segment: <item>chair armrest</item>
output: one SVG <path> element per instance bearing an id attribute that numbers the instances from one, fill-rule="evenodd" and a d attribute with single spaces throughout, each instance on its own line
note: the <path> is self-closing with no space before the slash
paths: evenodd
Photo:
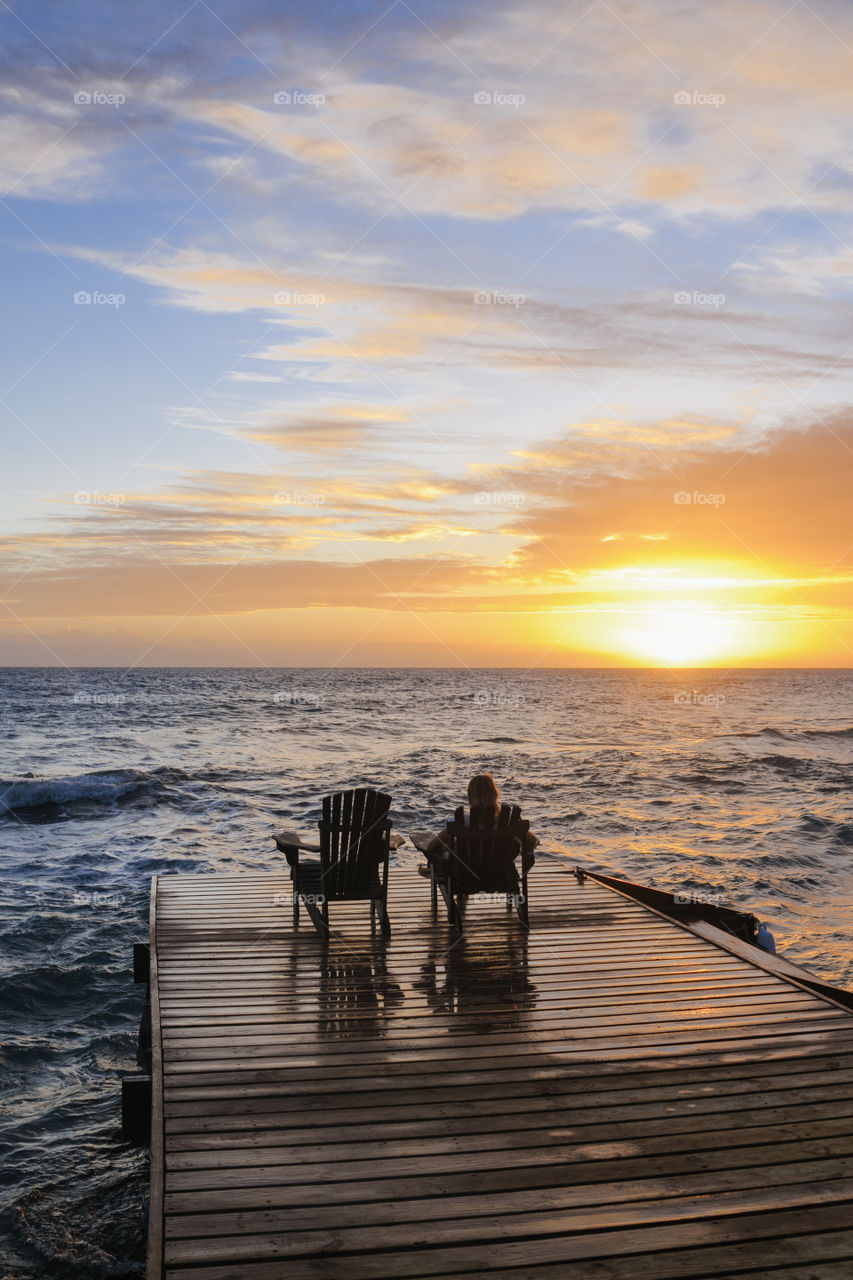
<path id="1" fill-rule="evenodd" d="M 273 838 L 279 851 L 284 852 L 288 849 L 300 849 L 311 852 L 320 852 L 321 848 L 319 844 L 302 837 L 299 833 L 291 831 L 282 831 L 273 834 Z"/>
<path id="2" fill-rule="evenodd" d="M 408 837 L 415 848 L 426 855 L 427 853 L 427 847 L 434 837 L 436 832 L 431 831 L 422 831 L 410 832 Z"/>

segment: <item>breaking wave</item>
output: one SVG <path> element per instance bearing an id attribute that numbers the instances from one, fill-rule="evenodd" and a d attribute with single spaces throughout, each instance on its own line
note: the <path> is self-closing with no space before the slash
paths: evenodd
<path id="1" fill-rule="evenodd" d="M 0 779 L 0 815 L 56 816 L 63 811 L 70 816 L 78 808 L 112 807 L 131 798 L 155 800 L 166 792 L 169 785 L 185 780 L 187 776 L 179 769 L 165 767 L 149 772 L 133 769 L 106 770 L 53 777 L 25 777 L 14 779 Z"/>

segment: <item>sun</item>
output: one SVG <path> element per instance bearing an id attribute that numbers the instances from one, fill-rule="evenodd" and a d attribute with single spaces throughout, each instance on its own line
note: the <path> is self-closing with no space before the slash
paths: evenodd
<path id="1" fill-rule="evenodd" d="M 626 637 L 626 647 L 638 655 L 667 666 L 699 666 L 721 660 L 738 652 L 742 639 L 742 626 L 728 615 L 711 609 L 686 606 L 654 609 L 638 614 L 636 625 Z"/>

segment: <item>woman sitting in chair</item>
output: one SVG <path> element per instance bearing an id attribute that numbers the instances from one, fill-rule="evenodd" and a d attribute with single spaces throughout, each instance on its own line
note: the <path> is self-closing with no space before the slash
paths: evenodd
<path id="1" fill-rule="evenodd" d="M 501 810 L 498 788 L 491 774 L 477 774 L 469 781 L 467 789 L 470 823 L 470 811 L 479 810 L 481 815 L 493 814 L 495 825 L 499 821 Z M 444 829 L 430 840 L 425 849 L 428 862 L 433 862 L 438 870 L 448 858 L 451 838 L 448 824 Z M 528 832 L 525 838 L 525 847 L 523 851 L 523 864 L 525 868 L 532 867 L 535 861 L 533 849 L 539 843 L 538 839 L 532 832 Z M 430 866 L 419 867 L 419 874 L 430 878 Z"/>

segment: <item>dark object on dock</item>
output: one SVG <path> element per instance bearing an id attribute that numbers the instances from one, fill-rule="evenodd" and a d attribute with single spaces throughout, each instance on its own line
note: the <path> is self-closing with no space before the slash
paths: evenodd
<path id="1" fill-rule="evenodd" d="M 677 920 L 704 920 L 754 946 L 758 946 L 758 935 L 759 923 L 755 915 L 709 902 L 694 894 L 673 894 L 625 880 L 587 871 L 581 871 L 581 879 L 586 877 L 624 893 L 630 897 Z M 576 876 L 580 869 L 575 868 Z"/>
<path id="2" fill-rule="evenodd" d="M 758 927 L 756 944 L 766 951 L 772 954 L 776 954 L 776 949 L 775 940 L 766 923 L 761 922 Z"/>
<path id="3" fill-rule="evenodd" d="M 122 1135 L 126 1141 L 140 1145 L 149 1145 L 151 1135 L 152 1080 L 150 1074 L 132 1074 L 123 1077 L 121 1082 L 122 1122 Z"/>
<path id="4" fill-rule="evenodd" d="M 754 915 L 710 903 L 686 894 L 671 894 L 632 882 L 587 871 L 576 866 L 575 874 L 580 884 L 588 878 L 614 889 L 672 919 L 691 927 L 694 932 L 713 940 L 715 931 L 729 935 L 740 944 L 746 943 L 766 958 L 765 966 L 771 971 L 790 978 L 807 988 L 853 1011 L 853 992 L 822 982 L 807 970 L 777 954 L 772 934 Z M 749 951 L 736 945 L 732 949 L 749 959 Z"/>
<path id="5" fill-rule="evenodd" d="M 515 906 L 521 925 L 529 930 L 528 893 L 528 870 L 534 859 L 525 853 L 525 840 L 529 830 L 529 821 L 521 819 L 520 807 L 503 804 L 496 823 L 491 813 L 483 813 L 477 806 L 471 810 L 470 823 L 466 822 L 464 806 L 457 807 L 453 820 L 447 824 L 450 846 L 447 859 L 439 860 L 426 853 L 426 842 L 420 837 L 412 839 L 419 849 L 427 855 L 430 872 L 433 920 L 437 914 L 437 892 L 441 891 L 448 913 L 448 918 L 459 935 L 463 932 L 463 909 L 466 899 L 473 894 L 505 895 L 507 909 Z M 521 878 L 515 863 L 520 853 L 522 861 Z"/>
<path id="6" fill-rule="evenodd" d="M 278 849 L 284 853 L 290 867 L 293 886 L 293 924 L 298 925 L 300 898 L 304 904 L 317 931 L 326 936 L 330 934 L 328 902 L 370 901 L 372 925 L 378 915 L 384 937 L 390 937 L 390 922 L 387 910 L 388 867 L 392 841 L 389 814 L 392 797 L 369 789 L 356 789 L 324 797 L 319 825 L 319 844 L 309 843 L 293 832 L 280 832 L 274 838 Z M 300 849 L 320 853 L 320 861 L 299 861 Z"/>

